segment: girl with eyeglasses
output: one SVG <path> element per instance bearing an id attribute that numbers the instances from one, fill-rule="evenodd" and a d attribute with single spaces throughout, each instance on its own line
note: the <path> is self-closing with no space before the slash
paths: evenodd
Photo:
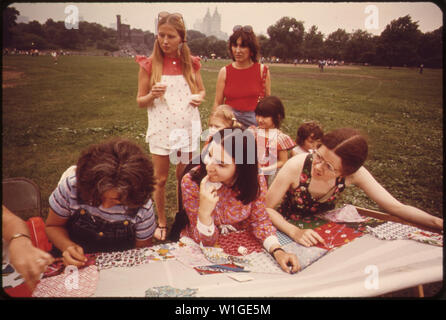
<path id="1" fill-rule="evenodd" d="M 158 14 L 157 34 L 152 55 L 148 58 L 140 56 L 135 57 L 139 66 L 137 102 L 140 108 L 146 108 L 148 113 L 148 127 L 146 135 L 146 141 L 149 145 L 157 183 L 154 194 L 154 198 L 158 213 L 158 227 L 155 233 L 155 237 L 160 240 L 166 240 L 167 223 L 165 209 L 165 189 L 170 163 L 170 155 L 175 155 L 181 159 L 176 168 L 177 180 L 190 159 L 194 146 L 199 146 L 197 142 L 201 133 L 201 122 L 198 108 L 205 97 L 205 90 L 200 72 L 201 65 L 198 57 L 191 56 L 190 50 L 186 41 L 186 31 L 182 14 L 162 12 Z M 183 161 L 186 157 L 188 161 Z"/>
<path id="2" fill-rule="evenodd" d="M 300 244 L 307 246 L 315 245 L 323 240 L 313 229 L 301 229 L 288 222 L 285 218 L 292 219 L 294 215 L 309 215 L 334 209 L 337 195 L 344 190 L 346 186 L 355 185 L 361 189 L 386 212 L 407 221 L 427 226 L 439 230 L 443 230 L 443 219 L 434 216 L 414 207 L 402 204 L 380 185 L 363 165 L 367 157 L 368 151 L 368 144 L 364 137 L 356 130 L 349 128 L 341 128 L 333 131 L 323 136 L 321 146 L 313 153 L 297 155 L 289 160 L 283 167 L 272 184 L 266 196 L 266 205 L 271 218 L 276 227 L 287 234 Z M 272 209 L 284 198 L 278 210 Z"/>
<path id="3" fill-rule="evenodd" d="M 246 128 L 252 125 L 257 125 L 254 111 L 259 100 L 266 96 L 269 96 L 271 91 L 270 74 L 267 66 L 259 63 L 260 48 L 256 37 L 251 26 L 238 26 L 233 27 L 233 33 L 229 39 L 229 52 L 233 62 L 220 70 L 218 75 L 216 87 L 216 93 L 213 107 L 214 109 L 219 105 L 226 104 L 232 107 L 238 121 Z"/>

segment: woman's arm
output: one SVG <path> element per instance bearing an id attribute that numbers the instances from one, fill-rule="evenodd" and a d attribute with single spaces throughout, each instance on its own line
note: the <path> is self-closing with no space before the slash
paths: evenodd
<path id="1" fill-rule="evenodd" d="M 48 239 L 61 251 L 66 265 L 73 265 L 80 266 L 84 265 L 87 260 L 84 254 L 83 248 L 74 242 L 69 238 L 68 232 L 65 226 L 68 219 L 60 218 L 50 207 L 48 216 L 46 222 L 46 226 L 45 230 L 48 236 Z"/>
<path id="2" fill-rule="evenodd" d="M 268 67 L 267 74 L 265 81 L 265 96 L 270 96 L 271 94 L 271 80 L 269 68 Z M 266 67 L 266 65 L 263 66 Z"/>
<path id="3" fill-rule="evenodd" d="M 441 230 L 443 230 L 443 219 L 434 216 L 415 207 L 403 204 L 397 200 L 383 187 L 377 182 L 367 169 L 362 167 L 347 179 L 347 183 L 349 182 L 360 188 L 374 201 L 388 213 L 396 216 L 404 220 Z"/>
<path id="4" fill-rule="evenodd" d="M 149 75 L 146 70 L 141 67 L 140 66 L 138 77 L 138 85 L 137 100 L 136 98 L 137 103 L 140 108 L 146 108 L 152 105 L 155 98 L 155 97 L 150 89 L 150 79 Z"/>
<path id="5" fill-rule="evenodd" d="M 214 111 L 216 107 L 224 103 L 224 92 L 226 77 L 226 67 L 224 67 L 220 69 L 217 80 L 216 87 L 216 91 L 213 108 L 212 111 Z"/>

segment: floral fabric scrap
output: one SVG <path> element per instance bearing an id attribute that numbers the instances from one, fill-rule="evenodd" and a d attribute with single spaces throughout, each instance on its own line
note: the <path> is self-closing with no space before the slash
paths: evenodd
<path id="1" fill-rule="evenodd" d="M 189 288 L 183 289 L 175 288 L 171 286 L 161 286 L 157 287 L 154 287 L 150 288 L 145 291 L 145 296 L 148 297 L 191 297 L 195 296 L 198 291 L 198 289 Z"/>

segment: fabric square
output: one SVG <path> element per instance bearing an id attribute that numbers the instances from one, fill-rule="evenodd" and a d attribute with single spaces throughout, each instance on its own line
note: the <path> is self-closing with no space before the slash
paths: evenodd
<path id="1" fill-rule="evenodd" d="M 355 206 L 351 205 L 346 205 L 342 207 L 334 210 L 329 211 L 325 213 L 321 214 L 321 217 L 326 220 L 333 222 L 338 222 L 343 223 L 347 222 L 354 223 L 364 222 L 366 219 L 359 215 L 359 214 Z"/>
<path id="2" fill-rule="evenodd" d="M 291 215 L 290 219 L 288 219 L 288 222 L 302 229 L 314 229 L 328 223 L 328 221 L 314 215 L 312 216 L 305 216 Z"/>
<path id="3" fill-rule="evenodd" d="M 384 240 L 399 240 L 408 239 L 410 234 L 414 232 L 419 230 L 419 228 L 412 226 L 394 222 L 393 221 L 389 221 L 376 227 L 366 226 L 367 232 L 379 239 Z"/>
<path id="4" fill-rule="evenodd" d="M 319 227 L 313 229 L 325 240 L 325 244 L 320 243 L 315 246 L 320 248 L 329 250 L 346 244 L 358 237 L 362 236 L 363 233 L 361 231 L 352 229 L 348 227 L 344 224 L 339 224 L 331 222 Z"/>
<path id="5" fill-rule="evenodd" d="M 33 297 L 89 297 L 93 295 L 96 290 L 97 284 L 99 279 L 99 275 L 97 267 L 92 265 L 85 268 L 79 269 L 73 267 L 69 269 L 66 268 L 63 274 L 43 279 L 39 282 L 32 294 Z"/>
<path id="6" fill-rule="evenodd" d="M 290 243 L 294 243 L 294 240 L 289 237 L 289 236 L 282 232 L 278 230 L 277 229 L 276 235 L 278 239 L 281 246 L 283 246 Z"/>
<path id="7" fill-rule="evenodd" d="M 254 252 L 262 252 L 263 246 L 261 242 L 250 232 L 245 230 L 245 231 L 230 232 L 230 233 L 224 235 L 220 233 L 218 240 L 218 246 L 223 249 L 224 252 L 230 255 L 237 256 L 243 255 L 237 251 L 241 245 L 247 249 L 247 254 Z"/>
<path id="8" fill-rule="evenodd" d="M 175 288 L 171 286 L 160 286 L 158 287 L 153 287 L 146 290 L 145 295 L 147 297 L 191 297 L 195 296 L 198 291 L 198 289 L 190 288 L 183 289 Z"/>
<path id="9" fill-rule="evenodd" d="M 438 233 L 435 233 L 419 229 L 410 233 L 409 233 L 408 237 L 409 239 L 421 242 L 427 244 L 439 246 L 443 246 L 443 235 Z"/>
<path id="10" fill-rule="evenodd" d="M 300 272 L 301 271 L 319 259 L 326 254 L 328 250 L 314 246 L 310 247 L 306 247 L 297 243 L 293 242 L 282 246 L 286 252 L 293 253 L 297 256 L 301 270 L 300 268 Z"/>
<path id="11" fill-rule="evenodd" d="M 247 263 L 240 264 L 245 268 L 246 271 L 262 273 L 274 273 L 283 274 L 284 272 L 274 258 L 268 253 L 264 249 L 264 251 L 259 253 L 257 252 L 252 253 L 244 257 L 244 258 L 248 260 Z"/>

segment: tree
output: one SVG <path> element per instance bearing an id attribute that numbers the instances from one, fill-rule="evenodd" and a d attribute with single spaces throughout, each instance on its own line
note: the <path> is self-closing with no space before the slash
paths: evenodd
<path id="1" fill-rule="evenodd" d="M 345 50 L 345 60 L 352 62 L 364 63 L 366 62 L 370 63 L 374 56 L 376 50 L 372 34 L 362 30 L 356 30 L 352 35 L 351 33 L 350 39 L 347 43 Z"/>
<path id="2" fill-rule="evenodd" d="M 344 60 L 345 51 L 350 37 L 348 33 L 343 29 L 339 29 L 328 35 L 327 39 L 324 42 L 324 53 L 326 57 L 332 58 L 338 60 Z"/>
<path id="3" fill-rule="evenodd" d="M 188 30 L 187 29 L 186 34 L 187 41 L 191 41 L 195 39 L 204 38 L 206 38 L 206 35 L 198 31 L 194 30 Z"/>
<path id="4" fill-rule="evenodd" d="M 14 34 L 13 29 L 17 24 L 16 22 L 17 18 L 20 14 L 18 10 L 16 8 L 12 7 L 7 7 L 7 8 L 3 10 L 3 46 L 5 47 L 10 46 L 13 42 Z"/>
<path id="5" fill-rule="evenodd" d="M 419 44 L 418 48 L 418 52 L 420 59 L 419 63 L 424 65 L 426 67 L 442 67 L 443 51 L 442 40 L 443 28 L 442 26 L 432 32 L 428 32 L 421 35 Z"/>
<path id="6" fill-rule="evenodd" d="M 419 60 L 418 53 L 418 44 L 422 33 L 419 31 L 417 22 L 412 22 L 410 15 L 406 15 L 390 22 L 380 36 L 377 52 L 380 56 L 389 66 L 406 65 L 416 65 Z"/>
<path id="7" fill-rule="evenodd" d="M 304 56 L 307 58 L 314 59 L 318 59 L 322 57 L 323 45 L 323 35 L 314 24 L 310 29 L 309 32 L 306 32 L 304 38 L 304 46 L 303 44 L 304 50 Z"/>
<path id="8" fill-rule="evenodd" d="M 294 18 L 287 17 L 283 17 L 277 21 L 275 25 L 268 27 L 267 32 L 269 36 L 270 40 L 270 44 L 271 48 L 274 48 L 272 54 L 279 57 L 283 59 L 293 59 L 302 56 L 302 46 L 304 33 L 304 29 L 303 22 L 298 21 Z"/>

